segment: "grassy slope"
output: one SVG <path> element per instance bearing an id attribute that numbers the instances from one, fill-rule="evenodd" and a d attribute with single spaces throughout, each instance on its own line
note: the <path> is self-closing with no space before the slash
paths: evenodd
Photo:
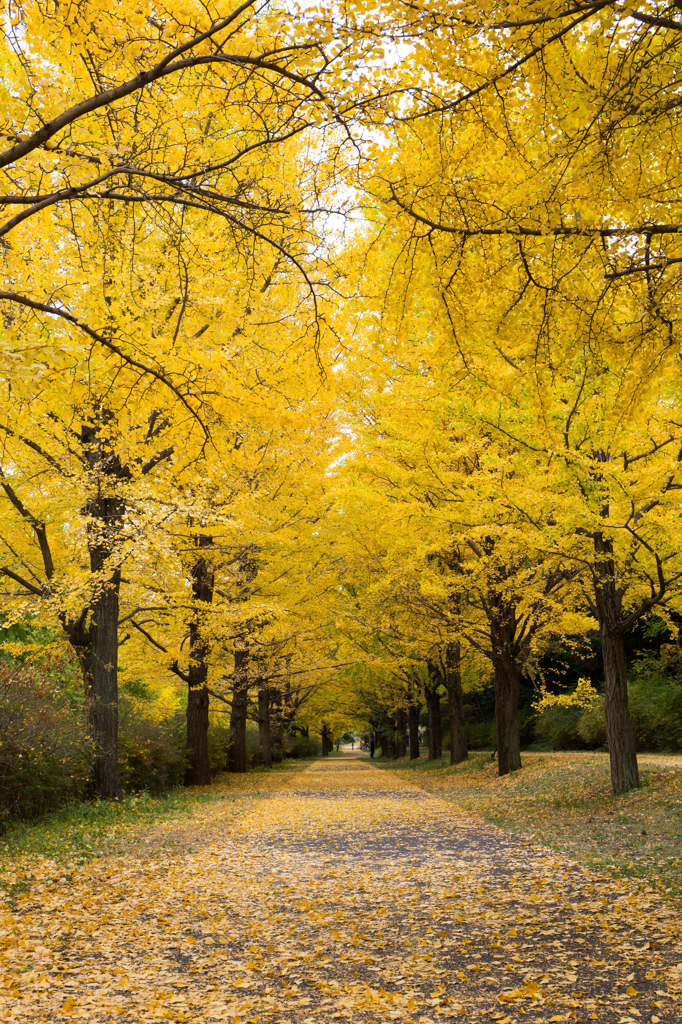
<path id="1" fill-rule="evenodd" d="M 201 841 L 198 831 L 195 843 L 187 847 L 186 831 L 177 829 L 177 824 L 213 805 L 210 816 L 218 822 L 244 811 L 259 794 L 258 775 L 302 770 L 312 761 L 300 759 L 276 765 L 271 769 L 257 768 L 246 776 L 225 775 L 218 777 L 210 787 L 178 788 L 155 798 L 146 793 L 131 795 L 120 801 L 96 801 L 79 803 L 45 815 L 36 821 L 12 823 L 0 838 L 0 889 L 5 875 L 20 863 L 26 864 L 34 857 L 49 857 L 57 863 L 78 864 L 99 856 L 115 856 L 136 849 L 142 857 L 189 852 Z M 264 793 L 268 790 L 264 781 L 262 788 Z"/>
<path id="2" fill-rule="evenodd" d="M 577 861 L 612 875 L 634 878 L 676 900 L 682 900 L 682 758 L 653 755 L 639 757 L 643 788 L 616 798 L 610 791 L 608 755 L 586 753 L 528 753 L 523 756 L 523 769 L 500 780 L 489 753 L 475 753 L 462 765 L 451 767 L 447 760 L 381 763 L 377 767 L 398 772 L 402 778 L 477 815 L 552 848 L 565 851 Z"/>

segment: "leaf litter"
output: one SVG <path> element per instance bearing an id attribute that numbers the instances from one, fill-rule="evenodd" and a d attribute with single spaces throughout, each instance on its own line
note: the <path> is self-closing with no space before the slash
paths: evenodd
<path id="1" fill-rule="evenodd" d="M 2 914 L 3 989 L 0 999 L 0 1021 L 152 1021 L 311 1024 L 328 1020 L 425 1024 L 451 1018 L 500 1024 L 596 1020 L 609 1024 L 679 1020 L 682 1013 L 682 924 L 678 910 L 656 894 L 640 892 L 629 883 L 596 874 L 417 789 L 408 782 L 354 759 L 316 762 L 303 772 L 243 777 L 236 787 L 243 796 L 258 795 L 239 815 L 229 800 L 202 805 L 196 815 L 173 826 L 187 832 L 183 853 L 168 853 L 160 837 L 155 858 L 153 832 L 126 853 L 70 866 L 67 877 L 55 859 L 33 858 L 29 889 L 18 889 Z"/>

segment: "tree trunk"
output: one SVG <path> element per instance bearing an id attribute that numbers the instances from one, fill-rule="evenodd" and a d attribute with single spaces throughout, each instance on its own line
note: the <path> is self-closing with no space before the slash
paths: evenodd
<path id="1" fill-rule="evenodd" d="M 429 668 L 429 678 L 425 688 L 425 697 L 428 715 L 428 730 L 429 760 L 436 759 L 442 757 L 442 729 L 440 696 L 438 692 L 439 679 L 434 676 L 431 665 Z"/>
<path id="2" fill-rule="evenodd" d="M 267 686 L 262 686 L 258 692 L 258 710 L 259 744 L 260 758 L 263 764 L 268 767 L 272 767 L 272 750 L 270 724 L 270 694 Z"/>
<path id="3" fill-rule="evenodd" d="M 520 693 L 520 669 L 516 664 L 508 665 L 496 657 L 494 664 L 495 694 L 495 711 L 497 739 L 498 774 L 502 776 L 521 768 L 520 747 L 520 724 L 518 714 L 518 708 Z"/>
<path id="4" fill-rule="evenodd" d="M 623 591 L 617 584 L 617 574 L 613 556 L 613 542 L 599 533 L 595 533 L 594 542 L 596 557 L 594 569 L 594 589 L 596 610 L 600 628 L 604 672 L 605 714 L 607 738 L 609 749 L 612 787 L 615 794 L 620 794 L 640 786 L 636 749 L 636 729 L 628 708 L 627 668 L 625 659 L 622 620 L 622 607 Z M 602 514 L 607 514 L 609 508 L 605 507 Z"/>
<path id="5" fill-rule="evenodd" d="M 185 785 L 208 785 L 210 781 L 210 769 L 208 755 L 209 697 L 207 688 L 209 645 L 203 631 L 202 613 L 197 603 L 211 604 L 213 596 L 214 575 L 204 555 L 198 557 L 192 570 L 192 594 L 195 604 L 195 609 L 189 629 L 190 639 L 189 667 L 187 676 L 188 686 L 188 700 L 186 716 L 186 732 L 188 765 L 184 780 Z M 200 548 L 210 547 L 213 542 L 211 537 L 201 534 L 195 537 L 195 544 Z"/>
<path id="6" fill-rule="evenodd" d="M 409 731 L 410 747 L 410 761 L 420 757 L 419 744 L 419 720 L 421 708 L 419 704 L 413 703 L 409 705 L 408 714 Z"/>
<path id="7" fill-rule="evenodd" d="M 188 765 L 185 772 L 184 781 L 185 786 L 200 785 L 208 785 L 210 781 L 208 754 L 209 695 L 206 686 L 194 686 L 190 683 L 188 687 L 188 699 L 186 715 L 186 729 Z M 193 672 L 190 666 L 190 679 Z"/>
<path id="8" fill-rule="evenodd" d="M 640 786 L 636 748 L 636 729 L 635 724 L 629 713 L 627 675 L 623 635 L 619 632 L 610 632 L 603 626 L 600 631 L 601 635 L 604 671 L 605 714 L 607 738 L 609 751 L 612 787 L 615 794 L 621 794 Z"/>
<path id="9" fill-rule="evenodd" d="M 107 564 L 114 548 L 115 536 L 121 527 L 125 503 L 118 497 L 108 497 L 98 494 L 86 508 L 91 518 L 88 524 L 91 572 L 101 579 L 101 589 L 90 608 L 90 655 L 86 670 L 91 682 L 87 707 L 89 730 L 95 749 L 92 783 L 93 792 L 104 799 L 119 799 L 122 795 L 118 758 L 118 623 L 119 613 L 120 569 L 108 570 Z"/>
<path id="10" fill-rule="evenodd" d="M 92 784 L 93 792 L 104 799 L 119 799 L 122 795 L 118 756 L 118 634 L 120 571 L 116 569 L 91 607 L 91 654 L 89 672 L 91 680 L 90 697 L 88 704 L 89 731 L 94 742 L 95 750 Z M 91 565 L 93 572 L 100 570 L 105 559 L 99 557 L 101 550 L 95 549 L 91 553 Z"/>
<path id="11" fill-rule="evenodd" d="M 248 703 L 248 677 L 249 649 L 246 643 L 235 645 L 235 676 L 230 719 L 231 744 L 229 754 L 229 771 L 233 773 L 245 773 L 247 768 L 246 731 Z"/>
<path id="12" fill-rule="evenodd" d="M 322 723 L 321 735 L 322 755 L 327 756 L 333 748 L 333 744 L 330 727 L 327 723 Z"/>
<path id="13" fill-rule="evenodd" d="M 450 763 L 454 765 L 468 759 L 468 751 L 464 710 L 463 694 L 461 682 L 461 648 L 459 642 L 449 642 L 446 649 L 445 666 L 445 685 L 448 697 L 448 709 L 450 732 Z"/>
<path id="14" fill-rule="evenodd" d="M 407 715 L 405 711 L 401 709 L 396 714 L 396 758 L 405 758 L 407 748 L 406 741 Z"/>
<path id="15" fill-rule="evenodd" d="M 269 687 L 270 701 L 269 708 L 271 759 L 274 764 L 282 762 L 284 754 L 284 721 L 285 711 L 282 692 L 280 687 Z"/>

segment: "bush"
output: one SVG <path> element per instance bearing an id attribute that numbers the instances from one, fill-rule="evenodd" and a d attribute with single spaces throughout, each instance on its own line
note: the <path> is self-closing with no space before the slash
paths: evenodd
<path id="1" fill-rule="evenodd" d="M 39 658 L 28 658 L 23 663 L 9 659 L 0 659 L 0 822 L 12 817 L 32 817 L 84 796 L 91 770 L 93 747 L 87 735 L 82 695 L 75 684 L 74 664 L 64 655 L 50 653 Z"/>
<path id="2" fill-rule="evenodd" d="M 317 757 L 321 755 L 321 743 L 318 739 L 300 735 L 293 736 L 286 732 L 281 744 L 273 741 L 272 746 L 272 755 L 273 763 L 279 763 L 284 759 L 295 759 Z M 247 726 L 247 760 L 249 765 L 256 767 L 261 765 L 258 730 L 257 726 Z"/>
<path id="3" fill-rule="evenodd" d="M 494 748 L 496 745 L 496 727 L 494 721 L 474 721 L 466 721 L 467 744 L 470 749 L 482 749 Z"/>
<path id="4" fill-rule="evenodd" d="M 317 757 L 321 756 L 321 742 L 315 738 L 302 735 L 298 735 L 294 737 L 286 735 L 283 750 L 284 757 L 289 758 L 296 759 Z"/>
<path id="5" fill-rule="evenodd" d="M 587 708 L 582 710 L 578 723 L 578 731 L 581 738 L 591 748 L 606 746 L 606 733 L 604 707 L 604 697 L 600 698 Z"/>
<path id="6" fill-rule="evenodd" d="M 247 765 L 256 767 L 262 764 L 260 754 L 259 731 L 257 726 L 248 724 L 246 730 Z"/>
<path id="7" fill-rule="evenodd" d="M 184 716 L 178 714 L 160 721 L 144 716 L 137 708 L 131 707 L 122 694 L 119 706 L 119 767 L 123 789 L 127 792 L 146 790 L 155 794 L 182 783 L 187 764 L 184 735 Z"/>
<path id="8" fill-rule="evenodd" d="M 212 777 L 227 770 L 231 738 L 228 715 L 212 716 L 209 726 L 208 735 L 208 756 L 210 773 Z M 247 760 L 249 753 L 248 744 L 249 740 L 247 727 Z M 183 730 L 186 724 L 183 716 Z"/>
<path id="9" fill-rule="evenodd" d="M 658 751 L 668 749 L 682 750 L 682 661 L 676 648 L 663 646 L 658 657 L 646 655 L 634 662 L 629 671 L 629 707 L 637 732 L 637 745 L 640 750 Z M 580 736 L 590 745 L 597 746 L 607 743 L 604 716 L 604 700 L 602 698 L 581 714 L 579 725 Z"/>
<path id="10" fill-rule="evenodd" d="M 583 710 L 579 707 L 567 707 L 556 705 L 542 712 L 537 718 L 535 724 L 535 736 L 539 741 L 549 744 L 553 750 L 578 749 L 585 747 L 590 741 L 585 739 L 580 731 L 581 714 Z"/>

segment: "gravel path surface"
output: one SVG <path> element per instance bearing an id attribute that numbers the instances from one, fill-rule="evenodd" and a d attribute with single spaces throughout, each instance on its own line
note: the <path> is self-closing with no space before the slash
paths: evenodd
<path id="1" fill-rule="evenodd" d="M 658 897 L 590 873 L 569 861 L 457 811 L 453 806 L 355 758 L 318 761 L 303 772 L 272 774 L 254 781 L 261 796 L 241 819 L 225 819 L 196 854 L 156 861 L 130 858 L 102 859 L 74 872 L 65 884 L 40 886 L 4 915 L 3 973 L 9 979 L 0 1008 L 0 1021 L 53 1021 L 301 1022 L 344 1021 L 428 1024 L 445 1018 L 505 1022 L 585 1021 L 616 1022 L 682 1021 L 682 923 L 677 912 Z M 199 814 L 182 826 L 197 829 Z"/>

